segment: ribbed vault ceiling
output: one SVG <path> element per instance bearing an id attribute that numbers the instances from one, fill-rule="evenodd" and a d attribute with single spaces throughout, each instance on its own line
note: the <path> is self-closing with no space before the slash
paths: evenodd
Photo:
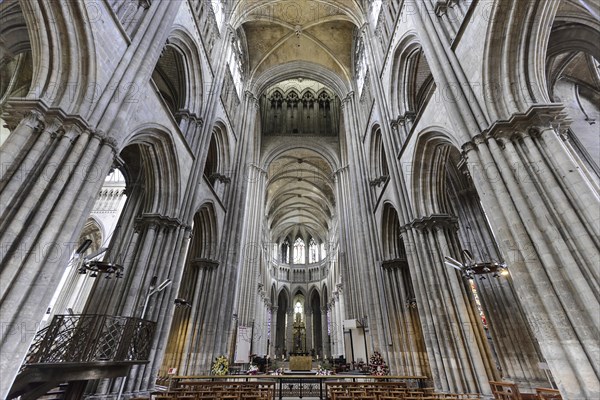
<path id="1" fill-rule="evenodd" d="M 288 236 L 295 238 L 299 232 L 304 236 L 311 236 L 326 241 L 335 204 L 331 168 L 327 162 L 314 151 L 303 149 L 296 149 L 284 153 L 270 164 L 268 172 L 267 202 L 266 206 L 268 223 L 274 241 L 279 241 Z"/>
<path id="2" fill-rule="evenodd" d="M 248 48 L 250 77 L 256 77 L 271 67 L 295 61 L 307 61 L 321 65 L 348 81 L 351 75 L 351 58 L 353 31 L 359 20 L 361 14 L 359 6 L 352 0 L 327 1 L 305 0 L 262 1 L 246 0 L 238 3 L 235 8 L 233 18 L 233 25 L 244 30 Z"/>

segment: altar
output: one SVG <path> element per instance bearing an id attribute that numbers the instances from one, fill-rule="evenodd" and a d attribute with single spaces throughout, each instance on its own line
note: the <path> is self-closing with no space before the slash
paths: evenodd
<path id="1" fill-rule="evenodd" d="M 296 355 L 294 356 L 290 356 L 289 361 L 289 369 L 292 371 L 310 371 L 312 368 L 312 356 L 304 356 Z"/>

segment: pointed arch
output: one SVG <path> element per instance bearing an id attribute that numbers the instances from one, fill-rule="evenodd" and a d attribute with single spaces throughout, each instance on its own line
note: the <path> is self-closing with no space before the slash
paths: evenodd
<path id="1" fill-rule="evenodd" d="M 67 114 L 86 115 L 94 104 L 88 99 L 94 99 L 96 87 L 98 63 L 96 59 L 96 48 L 93 36 L 92 20 L 97 17 L 98 11 L 95 4 L 80 2 L 19 2 L 22 8 L 29 34 L 33 65 L 31 87 L 41 90 L 28 93 L 33 98 L 42 98 L 50 107 L 59 107 Z M 15 44 L 14 49 L 24 49 L 28 46 L 23 39 L 24 35 L 19 35 L 20 39 Z M 70 34 L 63 34 L 59 28 L 69 26 Z M 54 68 L 47 68 L 50 64 Z M 74 81 L 78 85 L 71 85 Z"/>
<path id="2" fill-rule="evenodd" d="M 371 129 L 370 152 L 370 160 L 371 174 L 370 178 L 378 180 L 382 182 L 386 181 L 389 176 L 389 168 L 382 137 L 381 127 L 376 123 Z"/>
<path id="3" fill-rule="evenodd" d="M 387 202 L 384 205 L 381 224 L 382 229 L 383 259 L 387 261 L 396 260 L 400 262 L 406 263 L 406 252 L 402 235 L 401 228 L 397 211 L 391 203 Z"/>
<path id="4" fill-rule="evenodd" d="M 228 129 L 222 121 L 218 120 L 214 126 L 208 150 L 203 174 L 214 189 L 221 195 L 223 190 L 218 189 L 220 186 L 222 189 L 224 183 L 228 183 L 231 173 L 231 161 L 230 157 L 231 151 L 229 140 Z"/>
<path id="5" fill-rule="evenodd" d="M 201 115 L 204 99 L 204 81 L 203 74 L 204 68 L 201 61 L 202 59 L 198 47 L 198 42 L 194 40 L 191 34 L 182 26 L 176 24 L 167 41 L 168 45 L 177 50 L 182 57 L 185 87 L 184 88 L 184 94 L 181 98 L 182 102 L 182 108 L 190 114 Z"/>
<path id="6" fill-rule="evenodd" d="M 128 188 L 143 188 L 143 191 L 134 193 L 138 197 L 143 197 L 143 204 L 140 209 L 140 213 L 155 214 L 167 216 L 177 215 L 179 210 L 181 188 L 179 184 L 180 180 L 180 168 L 176 150 L 170 134 L 163 127 L 155 125 L 146 125 L 141 127 L 133 134 L 128 139 L 120 154 L 120 156 L 124 163 L 123 172 Z"/>
<path id="7" fill-rule="evenodd" d="M 411 31 L 407 33 L 403 39 L 401 39 L 394 52 L 394 56 L 392 66 L 392 83 L 390 97 L 393 116 L 401 116 L 409 114 L 417 115 L 422 110 L 433 93 L 436 87 L 432 72 L 426 59 L 424 53 L 415 33 Z"/>

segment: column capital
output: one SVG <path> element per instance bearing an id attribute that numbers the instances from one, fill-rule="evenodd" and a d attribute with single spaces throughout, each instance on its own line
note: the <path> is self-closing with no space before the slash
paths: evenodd
<path id="1" fill-rule="evenodd" d="M 5 105 L 1 116 L 4 119 L 9 130 L 13 130 L 22 122 L 32 129 L 37 135 L 44 131 L 46 124 L 45 117 L 48 107 L 42 100 L 32 100 L 14 99 L 8 101 Z"/>
<path id="2" fill-rule="evenodd" d="M 398 116 L 397 120 L 399 125 L 405 125 L 406 122 L 414 122 L 414 119 L 415 121 L 417 114 L 413 111 L 405 111 L 403 114 Z"/>
<path id="3" fill-rule="evenodd" d="M 153 229 L 164 228 L 170 230 L 180 227 L 185 226 L 183 222 L 176 218 L 161 215 L 157 214 L 146 213 L 136 219 L 135 223 L 142 227 L 148 227 L 149 229 Z"/>
<path id="4" fill-rule="evenodd" d="M 447 214 L 433 214 L 426 217 L 418 218 L 409 223 L 410 227 L 414 227 L 418 230 L 425 232 L 430 231 L 443 229 L 447 229 L 458 230 L 458 218 L 455 216 Z"/>
<path id="5" fill-rule="evenodd" d="M 252 101 L 256 103 L 258 102 L 258 98 L 257 97 L 253 92 L 249 90 L 245 90 L 244 93 L 246 99 L 248 99 L 248 101 Z"/>
<path id="6" fill-rule="evenodd" d="M 202 127 L 204 123 L 204 120 L 195 113 L 187 109 L 181 109 L 176 112 L 175 116 L 181 118 L 181 119 L 185 119 L 192 123 L 194 123 L 200 127 Z"/>
<path id="7" fill-rule="evenodd" d="M 355 92 L 350 90 L 342 100 L 341 103 L 343 107 L 347 105 L 350 101 L 352 101 L 355 95 Z"/>

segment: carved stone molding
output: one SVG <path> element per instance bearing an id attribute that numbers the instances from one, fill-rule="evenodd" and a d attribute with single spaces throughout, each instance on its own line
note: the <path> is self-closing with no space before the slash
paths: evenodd
<path id="1" fill-rule="evenodd" d="M 509 140 L 519 140 L 527 136 L 536 137 L 540 135 L 536 132 L 542 132 L 549 129 L 555 130 L 559 135 L 567 130 L 572 122 L 565 111 L 563 106 L 559 104 L 533 105 L 527 112 L 514 114 L 510 119 L 497 121 L 486 130 L 480 134 L 474 136 L 471 141 L 466 142 L 462 145 L 463 155 L 468 156 L 469 152 L 476 149 L 479 145 L 484 144 L 490 139 L 494 139 L 500 144 Z"/>
<path id="2" fill-rule="evenodd" d="M 437 0 L 434 7 L 434 11 L 436 15 L 436 16 L 440 17 L 446 14 L 447 11 L 449 6 L 448 1 L 449 0 Z"/>
<path id="3" fill-rule="evenodd" d="M 458 230 L 458 218 L 455 216 L 447 214 L 433 214 L 426 217 L 418 218 L 407 224 L 407 227 L 414 228 L 418 230 L 426 232 L 437 229 L 447 229 Z"/>
<path id="4" fill-rule="evenodd" d="M 180 220 L 175 218 L 164 216 L 157 214 L 144 214 L 136 219 L 135 224 L 141 228 L 146 227 L 150 229 L 162 228 L 169 229 L 174 229 L 184 225 Z"/>

